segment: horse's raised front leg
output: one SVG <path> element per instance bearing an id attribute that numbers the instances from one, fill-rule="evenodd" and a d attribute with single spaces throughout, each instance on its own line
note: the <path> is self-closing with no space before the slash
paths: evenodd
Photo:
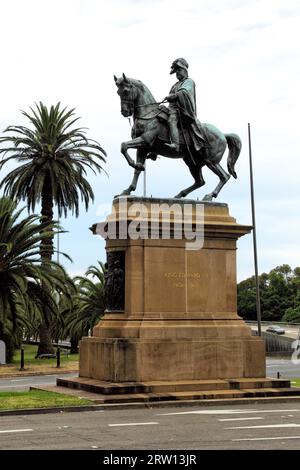
<path id="1" fill-rule="evenodd" d="M 130 149 L 138 149 L 145 146 L 146 145 L 144 140 L 141 136 L 136 138 L 131 140 L 132 141 L 123 142 L 121 145 L 121 152 L 125 157 L 129 165 L 135 169 L 136 170 L 143 171 L 145 166 L 137 161 L 136 164 L 133 159 L 130 156 L 127 150 Z"/>
<path id="2" fill-rule="evenodd" d="M 142 170 L 136 170 L 135 169 L 133 178 L 131 183 L 128 188 L 124 190 L 121 194 L 122 195 L 127 195 L 131 194 L 132 191 L 135 191 L 137 184 L 141 171 Z M 145 160 L 146 159 L 147 151 L 143 149 L 138 149 L 137 152 L 137 165 L 144 166 Z"/>

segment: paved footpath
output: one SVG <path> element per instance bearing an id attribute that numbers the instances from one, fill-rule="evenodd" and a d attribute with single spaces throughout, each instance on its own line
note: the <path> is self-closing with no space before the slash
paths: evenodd
<path id="1" fill-rule="evenodd" d="M 185 450 L 198 449 L 232 449 L 275 449 L 279 450 L 300 448 L 300 403 L 265 404 L 252 405 L 195 407 L 177 407 L 125 410 L 111 410 L 38 415 L 2 416 L 0 424 L 0 450 L 33 449 L 68 449 L 72 450 L 111 449 L 131 450 L 136 449 Z"/>
<path id="2" fill-rule="evenodd" d="M 28 391 L 30 386 L 47 385 L 56 385 L 56 379 L 59 377 L 65 378 L 70 377 L 78 376 L 78 373 L 67 373 L 69 374 L 63 373 L 65 374 L 47 375 L 43 375 L 20 377 L 14 377 L 2 379 L 0 377 L 0 392 L 17 391 Z"/>

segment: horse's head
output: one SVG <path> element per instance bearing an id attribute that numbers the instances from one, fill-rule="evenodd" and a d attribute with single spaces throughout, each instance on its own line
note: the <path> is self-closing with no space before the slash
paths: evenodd
<path id="1" fill-rule="evenodd" d="M 118 79 L 115 75 L 114 78 L 115 82 L 118 89 L 117 93 L 119 94 L 121 101 L 121 114 L 125 117 L 129 117 L 134 113 L 135 103 L 137 99 L 138 92 L 137 88 L 134 84 L 132 79 L 127 78 L 123 72 L 123 76 Z"/>

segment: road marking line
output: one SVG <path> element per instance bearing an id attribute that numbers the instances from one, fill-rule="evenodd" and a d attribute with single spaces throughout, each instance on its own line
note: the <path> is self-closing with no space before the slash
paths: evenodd
<path id="1" fill-rule="evenodd" d="M 123 423 L 111 424 L 107 425 L 110 427 L 125 426 L 131 426 L 148 425 L 157 425 L 160 423 L 156 422 L 145 422 L 143 423 Z"/>
<path id="2" fill-rule="evenodd" d="M 209 414 L 216 415 L 225 415 L 232 414 L 245 413 L 244 411 L 240 410 L 198 410 L 194 411 L 182 412 L 174 412 L 170 413 L 158 414 L 158 416 L 166 416 L 179 415 L 198 414 L 205 414 L 211 415 Z"/>
<path id="3" fill-rule="evenodd" d="M 246 417 L 244 418 L 232 418 L 222 419 L 218 419 L 218 421 L 223 422 L 233 421 L 256 420 L 261 420 L 265 418 L 261 417 Z"/>
<path id="4" fill-rule="evenodd" d="M 33 431 L 33 429 L 15 429 L 13 430 L 0 430 L 0 433 L 10 433 L 25 432 Z"/>
<path id="5" fill-rule="evenodd" d="M 25 381 L 29 381 L 32 379 L 28 378 L 24 378 L 22 379 L 18 379 L 10 380 L 10 382 L 18 382 Z"/>
<path id="6" fill-rule="evenodd" d="M 285 436 L 281 437 L 271 437 L 253 438 L 246 438 L 234 439 L 230 440 L 233 442 L 244 441 L 255 441 L 274 440 L 281 440 L 296 439 L 300 439 L 300 436 Z"/>
<path id="7" fill-rule="evenodd" d="M 300 409 L 289 409 L 285 410 L 246 410 L 248 411 L 242 410 L 203 410 L 184 412 L 176 412 L 172 413 L 158 414 L 158 416 L 180 415 L 193 414 L 206 414 L 210 415 L 218 414 L 220 415 L 225 414 L 223 415 L 230 414 L 236 414 L 267 413 L 296 412 L 300 411 Z"/>
<path id="8" fill-rule="evenodd" d="M 267 367 L 276 367 L 285 366 L 291 361 L 287 361 L 285 362 L 269 362 L 267 363 Z"/>
<path id="9" fill-rule="evenodd" d="M 300 427 L 300 424 L 290 423 L 286 424 L 280 424 L 268 425 L 250 426 L 232 427 L 226 428 L 224 428 L 228 430 L 239 429 L 257 429 L 276 428 L 291 428 Z"/>

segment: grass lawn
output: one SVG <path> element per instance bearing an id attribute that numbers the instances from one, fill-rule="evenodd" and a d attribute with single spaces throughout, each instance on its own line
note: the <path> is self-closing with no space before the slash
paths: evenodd
<path id="1" fill-rule="evenodd" d="M 0 378 L 10 375 L 24 375 L 24 372 L 28 374 L 33 373 L 55 373 L 67 371 L 78 371 L 78 365 L 79 355 L 77 354 L 68 355 L 61 353 L 61 365 L 60 369 L 56 368 L 56 358 L 46 359 L 34 359 L 37 351 L 38 345 L 24 344 L 24 359 L 25 371 L 19 371 L 21 351 L 20 350 L 16 350 L 12 364 L 2 365 L 0 367 Z"/>
<path id="2" fill-rule="evenodd" d="M 291 381 L 291 386 L 294 387 L 300 387 L 300 378 L 294 378 L 290 379 Z"/>
<path id="3" fill-rule="evenodd" d="M 53 359 L 34 359 L 37 352 L 38 345 L 25 344 L 23 347 L 24 348 L 25 366 L 26 368 L 26 364 L 56 364 L 56 359 L 52 358 Z M 67 355 L 61 352 L 61 364 L 66 363 L 72 361 L 78 361 L 79 355 L 77 354 Z M 21 350 L 16 350 L 13 361 L 13 365 L 14 364 L 20 365 Z M 56 347 L 55 350 L 56 353 Z"/>
<path id="4" fill-rule="evenodd" d="M 0 392 L 0 410 L 5 410 L 29 408 L 45 408 L 49 407 L 72 406 L 80 406 L 90 404 L 92 403 L 88 400 L 53 392 L 40 391 L 36 390 L 24 392 Z"/>

